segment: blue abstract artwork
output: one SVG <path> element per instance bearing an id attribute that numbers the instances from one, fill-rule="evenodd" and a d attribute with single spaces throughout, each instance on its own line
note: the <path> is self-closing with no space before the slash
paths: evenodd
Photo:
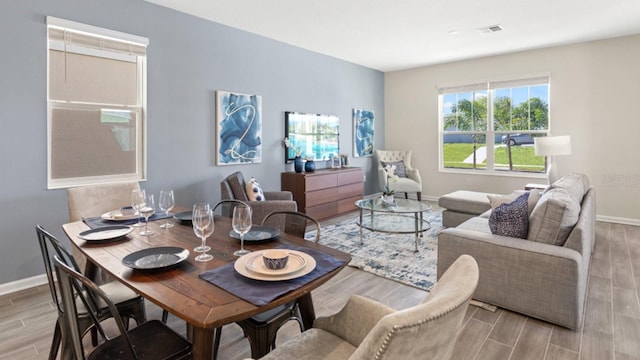
<path id="1" fill-rule="evenodd" d="M 372 111 L 357 109 L 353 109 L 353 121 L 354 127 L 353 131 L 354 137 L 354 157 L 361 157 L 373 155 L 374 141 L 374 112 Z"/>
<path id="2" fill-rule="evenodd" d="M 260 163 L 262 158 L 262 119 L 261 96 L 243 94 L 221 91 L 217 91 L 217 108 L 216 112 L 217 126 L 217 165 L 229 165 L 251 163 Z"/>

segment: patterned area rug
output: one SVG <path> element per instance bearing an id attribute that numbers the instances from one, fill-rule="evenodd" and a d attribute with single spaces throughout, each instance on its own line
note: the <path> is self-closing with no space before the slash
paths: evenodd
<path id="1" fill-rule="evenodd" d="M 331 225 L 322 228 L 320 243 L 324 245 L 349 253 L 353 258 L 349 265 L 374 274 L 425 290 L 429 290 L 436 283 L 437 273 L 437 236 L 442 229 L 441 211 L 432 211 L 424 214 L 425 218 L 431 223 L 431 229 L 423 233 L 418 243 L 419 252 L 415 252 L 414 234 L 394 234 L 373 232 L 363 229 L 363 243 L 360 242 L 360 229 L 357 223 L 357 217 Z M 306 234 L 305 238 L 310 239 L 315 235 L 315 231 Z M 388 221 L 393 221 L 394 216 L 383 216 Z"/>

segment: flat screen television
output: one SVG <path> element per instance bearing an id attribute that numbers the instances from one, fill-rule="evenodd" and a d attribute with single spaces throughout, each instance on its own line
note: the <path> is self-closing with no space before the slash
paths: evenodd
<path id="1" fill-rule="evenodd" d="M 285 162 L 288 163 L 294 160 L 297 152 L 303 158 L 317 160 L 330 160 L 334 156 L 339 156 L 339 125 L 340 121 L 338 117 L 334 115 L 330 115 L 290 112 L 285 112 L 285 135 L 291 143 L 291 147 L 285 147 Z"/>

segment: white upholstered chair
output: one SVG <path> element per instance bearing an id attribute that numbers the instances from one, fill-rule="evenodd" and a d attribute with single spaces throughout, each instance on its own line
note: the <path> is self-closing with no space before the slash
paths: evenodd
<path id="1" fill-rule="evenodd" d="M 335 315 L 316 319 L 312 328 L 295 337 L 260 359 L 276 359 L 280 360 L 297 359 L 313 360 L 326 359 L 368 360 L 373 359 L 450 359 L 470 300 L 478 283 L 479 275 L 477 263 L 471 256 L 461 255 L 450 267 L 440 279 L 423 302 L 417 306 L 397 311 L 374 301 L 358 296 L 352 296 L 342 310 Z"/>
<path id="2" fill-rule="evenodd" d="M 395 163 L 402 162 L 406 171 L 406 177 L 399 176 L 396 181 L 389 183 L 389 188 L 394 191 L 400 193 L 405 193 L 405 198 L 408 198 L 408 193 L 416 192 L 418 201 L 421 201 L 422 183 L 418 169 L 412 168 L 411 161 L 412 152 L 409 150 L 377 150 L 375 151 L 378 164 L 378 175 L 379 185 L 382 190 L 386 184 L 387 176 L 383 163 Z M 397 166 L 396 175 L 398 175 L 399 166 Z"/>

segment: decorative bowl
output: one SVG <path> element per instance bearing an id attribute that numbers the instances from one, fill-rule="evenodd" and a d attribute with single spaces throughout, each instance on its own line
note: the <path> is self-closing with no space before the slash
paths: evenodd
<path id="1" fill-rule="evenodd" d="M 275 249 L 273 250 L 268 250 L 262 253 L 262 257 L 265 265 L 267 269 L 274 270 L 279 270 L 284 268 L 287 264 L 289 257 L 289 253 L 285 250 Z"/>
<path id="2" fill-rule="evenodd" d="M 120 207 L 120 213 L 124 216 L 134 215 L 138 212 L 131 206 Z"/>

